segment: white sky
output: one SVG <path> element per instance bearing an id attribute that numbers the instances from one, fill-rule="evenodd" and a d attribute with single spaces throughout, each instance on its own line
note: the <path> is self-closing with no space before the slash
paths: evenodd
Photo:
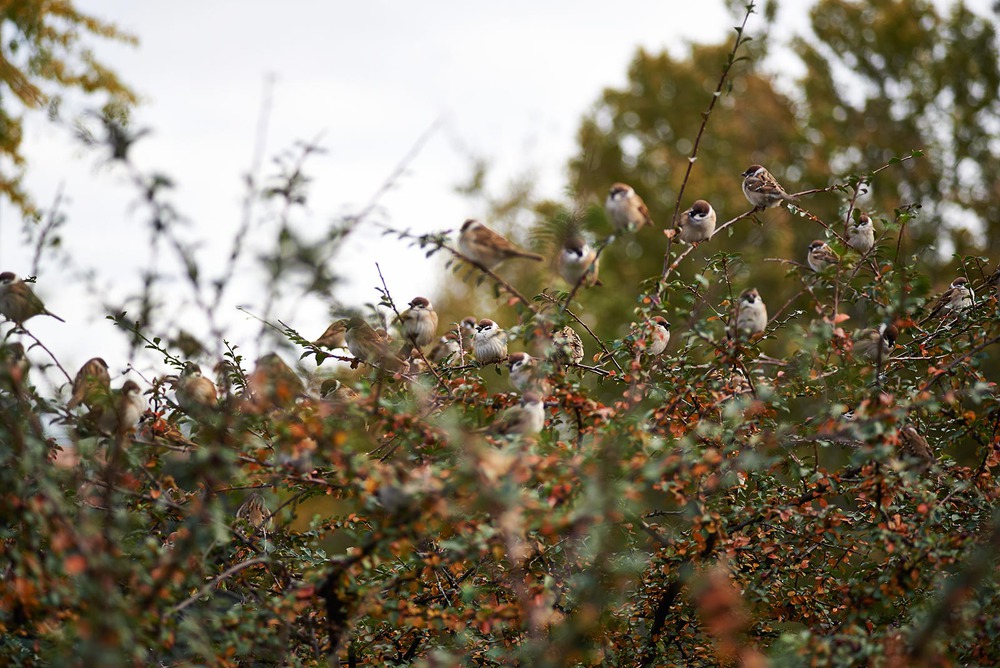
<path id="1" fill-rule="evenodd" d="M 362 208 L 417 139 L 437 118 L 444 122 L 395 189 L 381 199 L 381 219 L 419 232 L 458 227 L 463 219 L 482 215 L 452 189 L 469 177 L 469 153 L 490 159 L 494 187 L 532 169 L 543 195 L 561 197 L 580 119 L 606 87 L 622 86 L 636 47 L 682 55 L 688 41 L 715 42 L 731 36 L 734 23 L 720 0 L 691 3 L 657 0 L 472 3 L 452 0 L 429 3 L 383 2 L 164 2 L 124 0 L 78 0 L 78 6 L 139 36 L 138 48 L 97 45 L 97 53 L 145 98 L 133 121 L 153 131 L 132 154 L 140 168 L 169 174 L 178 186 L 170 199 L 194 225 L 185 233 L 205 242 L 199 257 L 206 267 L 221 267 L 240 220 L 244 176 L 251 164 L 265 79 L 275 76 L 266 147 L 267 157 L 319 134 L 326 153 L 313 158 L 306 169 L 313 178 L 307 223 L 323 227 L 340 214 Z M 27 185 L 40 204 L 47 205 L 62 184 L 68 221 L 62 232 L 73 266 L 43 264 L 36 291 L 68 324 L 42 317 L 29 322 L 30 329 L 50 346 L 72 375 L 87 358 L 101 354 L 118 373 L 127 365 L 125 340 L 100 308 L 102 298 L 115 303 L 141 290 L 139 271 L 149 263 L 147 218 L 120 172 L 106 167 L 38 113 L 27 121 L 24 150 L 31 162 Z M 371 230 L 353 236 L 336 269 L 352 278 L 338 296 L 351 305 L 377 300 L 375 260 L 380 262 L 393 295 L 402 304 L 417 294 L 432 295 L 440 264 Z M 242 266 L 242 289 L 224 305 L 228 334 L 251 360 L 257 356 L 258 325 L 234 309 L 241 302 L 260 310 L 259 279 L 248 261 Z M 30 252 L 21 244 L 20 223 L 9 204 L 0 211 L 0 267 L 24 276 L 30 269 Z M 326 307 L 315 300 L 285 305 L 281 317 L 309 338 L 317 337 L 331 319 Z M 79 278 L 83 270 L 95 271 L 101 295 L 93 295 Z M 803 24 L 805 5 L 796 4 L 782 23 Z M 761 28 L 760 17 L 750 18 L 750 34 Z M 135 363 L 148 372 L 155 356 Z M 203 324 L 191 320 L 187 329 L 202 332 Z"/>

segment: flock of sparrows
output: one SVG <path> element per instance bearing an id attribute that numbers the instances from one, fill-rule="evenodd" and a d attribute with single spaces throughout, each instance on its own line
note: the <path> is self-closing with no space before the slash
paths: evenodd
<path id="1" fill-rule="evenodd" d="M 552 390 L 537 357 L 527 352 L 508 353 L 508 335 L 493 319 L 466 317 L 452 330 L 439 337 L 439 318 L 428 298 L 415 297 L 397 319 L 403 342 L 398 348 L 384 329 L 375 329 L 359 316 L 336 320 L 313 345 L 330 349 L 346 348 L 357 360 L 389 373 L 406 373 L 417 363 L 439 364 L 462 358 L 467 351 L 479 366 L 507 362 L 512 386 L 522 395 L 520 405 L 507 410 L 490 429 L 497 434 L 536 434 L 544 427 L 544 399 Z M 67 410 L 86 405 L 92 423 L 105 434 L 120 434 L 135 428 L 147 406 L 138 384 L 127 379 L 118 390 L 111 390 L 107 363 L 99 357 L 86 362 L 75 377 Z M 273 352 L 261 358 L 247 380 L 246 405 L 261 411 L 289 405 L 306 392 L 304 382 Z M 463 224 L 458 235 L 458 253 L 467 261 L 489 272 L 511 258 L 543 262 L 543 256 L 520 248 L 479 221 L 470 219 Z M 555 261 L 560 275 L 571 287 L 599 286 L 599 253 L 575 233 L 567 238 Z M 14 323 L 16 333 L 32 317 L 44 315 L 63 320 L 46 309 L 29 285 L 8 271 L 0 274 L 0 314 Z M 619 182 L 611 186 L 604 209 L 616 233 L 632 233 L 653 223 L 645 203 L 632 187 Z M 216 385 L 194 363 L 188 363 L 178 377 L 172 377 L 178 406 L 190 413 L 205 410 L 218 403 Z M 744 290 L 733 307 L 726 333 L 732 338 L 761 336 L 768 323 L 767 307 L 756 288 Z M 763 166 L 753 164 L 741 174 L 743 193 L 756 211 L 795 200 Z M 690 245 L 708 241 L 716 231 L 717 214 L 709 202 L 699 198 L 684 212 L 668 235 Z M 670 340 L 670 324 L 660 315 L 634 329 L 630 337 L 637 360 L 642 355 L 655 357 L 663 353 Z M 857 333 L 854 350 L 879 364 L 891 354 L 899 334 L 896 324 L 888 323 Z M 585 354 L 580 336 L 569 326 L 551 335 L 550 345 L 540 354 L 555 364 L 579 365 Z M 935 301 L 925 320 L 958 314 L 972 306 L 975 298 L 966 278 L 960 277 Z M 849 226 L 847 244 L 864 257 L 875 247 L 875 229 L 869 216 L 862 212 Z M 840 262 L 839 256 L 822 239 L 809 243 L 807 258 L 809 268 L 818 273 Z M 22 344 L 14 342 L 3 347 L 3 365 L 8 378 L 27 374 L 27 361 Z M 336 380 L 320 388 L 324 395 L 351 391 Z M 990 279 L 1000 293 L 1000 269 Z"/>

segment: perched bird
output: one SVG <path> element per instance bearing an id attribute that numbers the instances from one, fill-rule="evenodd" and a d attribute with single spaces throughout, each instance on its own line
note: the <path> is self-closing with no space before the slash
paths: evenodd
<path id="1" fill-rule="evenodd" d="M 353 316 L 348 322 L 348 327 L 345 337 L 347 346 L 352 355 L 366 363 L 376 365 L 391 373 L 395 373 L 405 371 L 407 364 L 391 350 L 389 339 L 384 333 L 380 334 L 359 316 Z"/>
<path id="2" fill-rule="evenodd" d="M 18 341 L 0 346 L 0 389 L 9 389 L 16 392 L 26 384 L 31 362 L 27 357 L 23 345 Z"/>
<path id="3" fill-rule="evenodd" d="M 993 286 L 997 299 L 1000 300 L 1000 267 L 998 267 L 987 279 L 986 283 Z"/>
<path id="4" fill-rule="evenodd" d="M 459 329 L 463 348 L 467 351 L 471 351 L 478 324 L 478 320 L 473 316 L 466 316 L 460 323 Z"/>
<path id="5" fill-rule="evenodd" d="M 217 391 L 213 382 L 202 374 L 200 366 L 189 361 L 184 367 L 183 371 L 175 387 L 175 392 L 178 404 L 185 412 L 195 412 L 213 407 L 217 404 Z"/>
<path id="6" fill-rule="evenodd" d="M 579 284 L 585 287 L 590 287 L 602 284 L 598 277 L 599 261 L 596 251 L 588 245 L 582 237 L 576 236 L 570 236 L 565 242 L 562 249 L 557 258 L 557 265 L 558 273 L 569 286 L 573 287 Z"/>
<path id="7" fill-rule="evenodd" d="M 313 342 L 313 345 L 330 349 L 347 348 L 345 337 L 347 326 L 347 319 L 339 319 L 330 324 L 320 337 Z"/>
<path id="8" fill-rule="evenodd" d="M 696 244 L 709 240 L 714 233 L 717 219 L 716 213 L 710 204 L 704 200 L 696 200 L 690 208 L 682 213 L 678 225 L 678 238 L 682 241 L 689 244 Z"/>
<path id="9" fill-rule="evenodd" d="M 266 530 L 271 524 L 271 515 L 266 505 L 263 495 L 258 492 L 251 492 L 236 512 L 236 517 L 246 521 L 256 529 L 261 529 Z"/>
<path id="10" fill-rule="evenodd" d="M 526 352 L 516 352 L 510 355 L 508 366 L 509 367 L 511 384 L 516 390 L 522 393 L 532 391 L 545 396 L 551 393 L 551 384 L 543 374 L 537 363 L 536 359 Z"/>
<path id="11" fill-rule="evenodd" d="M 768 319 L 765 305 L 756 289 L 748 289 L 742 293 L 734 309 L 731 317 L 729 334 L 731 338 L 736 338 L 740 332 L 751 336 L 764 332 Z"/>
<path id="12" fill-rule="evenodd" d="M 850 247 L 862 254 L 868 253 L 873 247 L 875 243 L 875 233 L 874 226 L 869 216 L 865 213 L 861 213 L 856 220 L 852 221 L 849 227 L 847 243 Z"/>
<path id="13" fill-rule="evenodd" d="M 893 350 L 898 336 L 898 328 L 892 324 L 882 323 L 878 329 L 870 328 L 859 332 L 854 343 L 854 349 L 855 353 L 866 357 L 872 361 L 885 360 Z"/>
<path id="14" fill-rule="evenodd" d="M 552 358 L 557 362 L 563 364 L 578 364 L 583 360 L 585 352 L 583 343 L 579 335 L 572 327 L 568 325 L 564 327 L 552 337 Z"/>
<path id="15" fill-rule="evenodd" d="M 421 348 L 428 345 L 433 341 L 437 331 L 438 323 L 438 316 L 429 300 L 423 297 L 415 297 L 409 304 L 409 308 L 405 310 L 399 315 L 399 319 L 405 340 L 411 344 Z M 410 351 L 406 350 L 406 355 L 401 353 L 401 357 L 407 357 Z"/>
<path id="16" fill-rule="evenodd" d="M 101 357 L 96 357 L 87 361 L 80 369 L 74 378 L 71 397 L 66 407 L 71 410 L 82 403 L 93 409 L 96 405 L 110 396 L 110 376 L 107 363 Z"/>
<path id="17" fill-rule="evenodd" d="M 354 401 L 360 398 L 358 393 L 351 388 L 345 385 L 338 378 L 327 378 L 321 383 L 320 390 L 320 395 L 324 400 L 336 402 L 347 402 Z"/>
<path id="18" fill-rule="evenodd" d="M 783 201 L 792 201 L 797 198 L 788 194 L 767 169 L 754 163 L 740 175 L 744 177 L 742 188 L 747 199 L 755 209 L 764 209 L 777 206 Z"/>
<path id="19" fill-rule="evenodd" d="M 929 314 L 922 322 L 938 317 L 942 318 L 957 315 L 973 306 L 974 300 L 974 295 L 968 280 L 964 277 L 958 277 L 951 284 L 949 288 L 937 298 Z"/>
<path id="20" fill-rule="evenodd" d="M 113 392 L 109 406 L 100 406 L 96 409 L 98 413 L 97 422 L 99 428 L 103 433 L 119 436 L 124 435 L 134 430 L 138 424 L 147 407 L 147 401 L 142 395 L 141 388 L 133 380 L 126 380 L 120 389 Z"/>
<path id="21" fill-rule="evenodd" d="M 493 321 L 489 319 L 481 319 L 478 324 L 473 344 L 473 353 L 476 360 L 480 365 L 484 365 L 501 362 L 507 358 L 507 333 Z"/>
<path id="22" fill-rule="evenodd" d="M 636 356 L 644 354 L 654 357 L 661 355 L 665 350 L 670 340 L 670 323 L 662 316 L 654 316 L 644 325 L 638 326 L 632 330 L 630 338 L 635 342 L 633 349 Z M 638 345 L 641 340 L 642 344 Z"/>
<path id="23" fill-rule="evenodd" d="M 439 364 L 447 360 L 457 360 L 461 358 L 462 352 L 462 347 L 459 342 L 458 333 L 451 331 L 439 338 L 438 342 L 430 352 L 429 359 L 432 363 Z"/>
<path id="24" fill-rule="evenodd" d="M 540 395 L 534 392 L 526 392 L 522 397 L 518 406 L 510 407 L 487 429 L 487 433 L 500 436 L 532 436 L 541 432 L 545 424 L 544 404 Z"/>
<path id="25" fill-rule="evenodd" d="M 622 183 L 615 183 L 611 187 L 605 203 L 605 210 L 613 226 L 618 232 L 627 231 L 636 231 L 647 225 L 654 226 L 647 207 L 641 198 L 629 185 Z"/>
<path id="26" fill-rule="evenodd" d="M 276 408 L 285 408 L 291 406 L 304 391 L 305 387 L 302 381 L 294 371 L 287 365 L 277 353 L 268 353 L 257 360 L 254 370 L 247 379 L 247 388 L 250 406 L 259 411 L 266 411 Z"/>
<path id="27" fill-rule="evenodd" d="M 912 459 L 919 460 L 921 468 L 926 468 L 934 464 L 936 458 L 927 440 L 911 425 L 904 425 L 899 431 L 899 451 L 906 457 Z"/>
<path id="28" fill-rule="evenodd" d="M 62 318 L 52 313 L 46 309 L 41 299 L 37 297 L 29 285 L 18 279 L 13 272 L 1 272 L 0 277 L 0 314 L 4 315 L 7 319 L 13 321 L 18 328 L 23 328 L 24 322 L 38 315 L 48 315 L 60 321 L 65 322 Z"/>
<path id="29" fill-rule="evenodd" d="M 815 272 L 820 272 L 829 267 L 839 263 L 840 258 L 827 243 L 821 240 L 814 240 L 809 244 L 807 258 L 808 266 Z"/>
<path id="30" fill-rule="evenodd" d="M 512 258 L 522 258 L 540 262 L 545 259 L 540 255 L 522 250 L 497 233 L 473 218 L 465 221 L 461 229 L 458 243 L 460 251 L 465 257 L 473 262 L 491 270 L 502 262 Z"/>

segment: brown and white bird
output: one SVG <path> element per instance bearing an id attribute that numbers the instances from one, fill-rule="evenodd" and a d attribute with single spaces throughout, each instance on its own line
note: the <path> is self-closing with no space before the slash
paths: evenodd
<path id="1" fill-rule="evenodd" d="M 611 186 L 605 204 L 605 210 L 615 230 L 619 232 L 629 232 L 636 231 L 645 226 L 653 226 L 647 206 L 631 186 L 623 183 L 616 183 Z"/>
<path id="2" fill-rule="evenodd" d="M 551 384 L 540 369 L 536 359 L 526 352 L 516 352 L 510 355 L 508 366 L 509 368 L 511 385 L 518 391 L 523 393 L 532 391 L 544 396 L 551 394 Z"/>
<path id="3" fill-rule="evenodd" d="M 729 333 L 731 338 L 735 338 L 740 333 L 753 336 L 764 332 L 768 320 L 766 306 L 756 289 L 748 289 L 742 293 L 735 306 L 731 316 Z"/>
<path id="4" fill-rule="evenodd" d="M 552 337 L 552 359 L 561 364 L 568 364 L 572 365 L 579 364 L 583 359 L 585 354 L 583 342 L 579 335 L 570 325 L 564 327 Z"/>
<path id="5" fill-rule="evenodd" d="M 506 359 L 508 353 L 506 332 L 498 326 L 496 322 L 489 319 L 481 319 L 478 324 L 473 344 L 473 354 L 477 362 L 481 365 L 498 363 Z"/>
<path id="6" fill-rule="evenodd" d="M 409 304 L 409 308 L 402 312 L 399 317 L 404 340 L 411 344 L 421 348 L 430 344 L 435 338 L 438 325 L 438 316 L 429 300 L 423 297 L 415 297 Z M 410 351 L 406 350 L 406 354 L 401 353 L 402 358 L 408 356 Z"/>
<path id="7" fill-rule="evenodd" d="M 652 357 L 657 357 L 664 352 L 670 340 L 670 323 L 662 316 L 655 316 L 648 320 L 645 326 L 636 327 L 631 333 L 631 337 L 634 342 L 633 347 L 636 355 L 645 354 Z M 637 343 L 641 341 L 641 346 Z"/>
<path id="8" fill-rule="evenodd" d="M 257 360 L 254 370 L 246 380 L 250 406 L 260 412 L 268 411 L 277 408 L 288 408 L 304 393 L 305 387 L 303 382 L 299 377 L 284 361 L 277 353 L 268 353 Z"/>
<path id="9" fill-rule="evenodd" d="M 15 324 L 19 329 L 23 329 L 24 322 L 38 315 L 48 315 L 60 321 L 65 322 L 62 318 L 52 313 L 46 309 L 42 301 L 33 291 L 29 285 L 18 279 L 13 272 L 1 272 L 0 277 L 0 313 Z"/>
<path id="10" fill-rule="evenodd" d="M 461 229 L 458 243 L 460 252 L 469 260 L 491 270 L 502 262 L 512 258 L 522 258 L 540 262 L 544 260 L 542 256 L 519 248 L 505 238 L 477 220 L 470 219 L 465 221 Z"/>
<path id="11" fill-rule="evenodd" d="M 122 436 L 134 430 L 138 424 L 147 407 L 147 401 L 142 395 L 141 388 L 133 380 L 126 380 L 120 389 L 112 392 L 110 404 L 96 409 L 99 415 L 97 421 L 99 429 L 106 434 Z"/>
<path id="12" fill-rule="evenodd" d="M 265 530 L 271 526 L 271 514 L 266 505 L 263 495 L 258 492 L 252 492 L 245 500 L 238 509 L 236 513 L 236 517 L 246 521 L 255 529 Z"/>
<path id="13" fill-rule="evenodd" d="M 579 284 L 584 287 L 591 287 L 595 285 L 601 285 L 598 275 L 599 269 L 599 259 L 596 252 L 581 236 L 571 236 L 565 242 L 557 258 L 557 269 L 560 276 L 571 288 Z"/>
<path id="14" fill-rule="evenodd" d="M 821 272 L 828 267 L 836 265 L 840 261 L 839 257 L 826 242 L 819 240 L 813 240 L 808 247 L 807 262 L 810 268 L 815 272 Z"/>
<path id="15" fill-rule="evenodd" d="M 541 432 L 545 425 L 545 419 L 544 404 L 540 395 L 534 392 L 526 392 L 522 397 L 519 405 L 508 408 L 487 430 L 487 433 L 500 436 L 532 436 Z"/>
<path id="16" fill-rule="evenodd" d="M 854 350 L 856 354 L 861 355 L 872 361 L 886 360 L 894 349 L 898 334 L 898 329 L 894 324 L 883 323 L 877 329 L 873 328 L 865 329 L 859 332 L 854 343 Z"/>
<path id="17" fill-rule="evenodd" d="M 195 412 L 214 407 L 217 403 L 217 391 L 213 382 L 203 375 L 199 365 L 192 362 L 187 362 L 175 386 L 175 394 L 179 405 L 185 412 Z"/>
<path id="18" fill-rule="evenodd" d="M 106 400 L 110 395 L 110 376 L 107 363 L 101 357 L 96 357 L 87 361 L 80 369 L 74 378 L 71 397 L 67 404 L 67 409 L 71 410 L 82 403 L 92 409 L 99 403 Z"/>
<path id="19" fill-rule="evenodd" d="M 863 255 L 867 253 L 874 247 L 875 241 L 875 233 L 874 226 L 868 214 L 861 212 L 857 219 L 852 221 L 849 226 L 847 244 L 852 248 Z"/>
<path id="20" fill-rule="evenodd" d="M 678 238 L 682 241 L 689 244 L 696 244 L 709 240 L 714 233 L 717 220 L 716 212 L 706 200 L 696 200 L 689 209 L 683 212 L 678 222 Z"/>
<path id="21" fill-rule="evenodd" d="M 429 356 L 429 360 L 436 365 L 449 360 L 453 362 L 461 359 L 463 350 L 459 342 L 459 335 L 454 331 L 450 331 L 439 338 L 437 343 L 432 349 Z"/>
<path id="22" fill-rule="evenodd" d="M 345 338 L 348 349 L 357 359 L 369 364 L 376 365 L 391 373 L 404 372 L 408 365 L 391 350 L 390 342 L 387 336 L 378 332 L 360 317 L 354 316 L 348 320 L 348 327 Z"/>
<path id="23" fill-rule="evenodd" d="M 922 322 L 932 319 L 949 317 L 959 315 L 974 305 L 974 294 L 968 280 L 964 277 L 958 277 L 951 284 L 949 288 L 937 298 L 929 314 Z"/>
<path id="24" fill-rule="evenodd" d="M 740 175 L 744 177 L 742 188 L 747 199 L 755 209 L 765 209 L 777 206 L 784 201 L 794 201 L 796 197 L 789 195 L 768 170 L 761 165 L 753 164 Z"/>
<path id="25" fill-rule="evenodd" d="M 313 342 L 313 345 L 330 349 L 338 349 L 347 347 L 345 338 L 347 327 L 347 319 L 339 319 L 330 324 L 320 337 Z"/>
<path id="26" fill-rule="evenodd" d="M 28 375 L 30 368 L 30 361 L 26 355 L 23 344 L 16 342 L 0 345 L 0 389 L 7 389 L 17 392 L 27 383 Z"/>
<path id="27" fill-rule="evenodd" d="M 345 385 L 337 378 L 327 378 L 321 384 L 319 392 L 320 396 L 323 400 L 331 402 L 335 404 L 342 404 L 357 401 L 361 396 L 353 389 Z"/>
<path id="28" fill-rule="evenodd" d="M 471 351 L 478 324 L 478 320 L 473 316 L 466 316 L 459 324 L 462 346 L 467 351 Z"/>
<path id="29" fill-rule="evenodd" d="M 934 453 L 926 439 L 911 425 L 907 424 L 902 427 L 898 432 L 899 440 L 899 449 L 902 455 L 908 458 L 918 460 L 920 463 L 921 468 L 926 468 L 934 464 L 936 460 Z"/>

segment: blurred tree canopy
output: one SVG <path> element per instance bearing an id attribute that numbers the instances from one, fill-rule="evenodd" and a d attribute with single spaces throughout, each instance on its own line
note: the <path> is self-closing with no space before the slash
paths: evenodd
<path id="1" fill-rule="evenodd" d="M 136 95 L 109 66 L 95 58 L 86 38 L 92 36 L 133 45 L 138 40 L 113 24 L 80 11 L 70 1 L 22 0 L 0 0 L 0 197 L 5 197 L 26 213 L 34 211 L 31 198 L 22 185 L 26 159 L 21 150 L 24 114 L 47 106 L 50 117 L 58 116 L 61 100 L 69 93 L 78 92 L 88 96 L 104 95 L 104 112 L 121 118 L 127 108 L 137 101 Z"/>

